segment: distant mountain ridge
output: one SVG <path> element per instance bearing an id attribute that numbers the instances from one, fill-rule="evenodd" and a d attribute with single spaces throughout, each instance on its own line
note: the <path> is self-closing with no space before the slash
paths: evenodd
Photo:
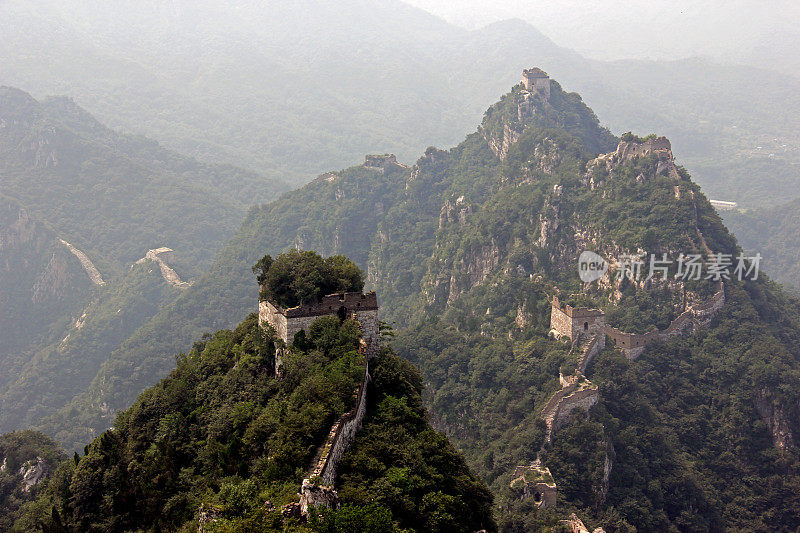
<path id="1" fill-rule="evenodd" d="M 5 4 L 7 38 L 0 46 L 5 67 L 0 82 L 23 87 L 37 94 L 69 94 L 108 124 L 157 138 L 170 147 L 204 160 L 231 163 L 300 184 L 317 173 L 346 165 L 364 153 L 393 152 L 403 161 L 411 161 L 429 145 L 452 146 L 471 130 L 487 106 L 516 79 L 516 72 L 534 62 L 585 97 L 612 132 L 657 130 L 668 136 L 695 172 L 696 178 L 714 197 L 732 192 L 731 185 L 750 177 L 729 199 L 756 203 L 793 193 L 783 175 L 797 181 L 798 139 L 792 127 L 800 112 L 800 80 L 754 67 L 726 66 L 706 60 L 599 62 L 556 45 L 530 25 L 519 20 L 502 21 L 474 31 L 465 31 L 401 2 L 321 1 L 255 3 L 243 0 L 128 4 L 114 0 L 90 7 L 79 3 L 8 0 Z"/>
<path id="2" fill-rule="evenodd" d="M 177 294 L 150 263 L 132 270 L 132 265 L 150 250 L 169 245 L 177 250 L 167 266 L 177 277 L 178 286 L 199 275 L 245 215 L 247 205 L 255 198 L 271 198 L 287 188 L 284 184 L 229 166 L 204 164 L 165 149 L 149 139 L 121 134 L 109 129 L 68 98 L 52 98 L 39 102 L 20 89 L 0 86 L 0 261 L 2 272 L 0 290 L 0 428 L 20 428 L 37 423 L 86 387 L 109 352 Z"/>

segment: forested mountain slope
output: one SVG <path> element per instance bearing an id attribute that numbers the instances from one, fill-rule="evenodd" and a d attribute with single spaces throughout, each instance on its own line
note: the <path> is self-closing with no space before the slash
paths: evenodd
<path id="1" fill-rule="evenodd" d="M 364 377 L 365 355 L 359 352 L 360 326 L 354 321 L 323 316 L 311 325 L 303 347 L 295 346 L 283 354 L 280 377 L 274 374 L 275 345 L 253 313 L 233 331 L 223 330 L 198 340 L 167 378 L 144 392 L 132 407 L 119 415 L 114 426 L 87 446 L 83 455 L 62 462 L 36 500 L 24 506 L 13 531 L 196 531 L 200 522 L 202 531 L 424 531 L 428 532 L 496 530 L 491 515 L 491 493 L 476 479 L 444 436 L 430 429 L 420 395 L 422 382 L 415 368 L 386 348 L 370 362 L 365 421 L 342 458 L 342 470 L 335 484 L 343 507 L 337 511 L 320 509 L 324 521 L 303 521 L 287 512 L 286 504 L 296 501 L 298 487 L 335 421 L 355 404 L 353 392 Z"/>
<path id="2" fill-rule="evenodd" d="M 548 339 L 550 298 L 557 293 L 568 303 L 604 308 L 611 326 L 636 333 L 665 328 L 680 312 L 680 301 L 702 301 L 716 290 L 710 281 L 678 283 L 621 283 L 609 277 L 602 283 L 584 287 L 576 276 L 576 256 L 587 247 L 610 258 L 639 250 L 655 255 L 716 252 L 737 255 L 738 246 L 687 171 L 674 164 L 667 140 L 626 135 L 619 144 L 575 93 L 567 93 L 553 80 L 549 97 L 526 95 L 520 84 L 488 110 L 478 131 L 450 150 L 431 148 L 410 168 L 387 156 L 371 156 L 360 166 L 328 174 L 270 204 L 252 209 L 244 225 L 206 274 L 115 352 L 86 394 L 78 397 L 62 415 L 79 413 L 83 428 L 110 426 L 99 407 L 124 408 L 144 383 L 165 374 L 172 365 L 171 355 L 201 331 L 225 326 L 255 307 L 257 293 L 247 279 L 248 267 L 265 251 L 273 253 L 293 247 L 346 254 L 368 269 L 368 287 L 377 289 L 385 317 L 402 326 L 396 338 L 397 351 L 420 366 L 428 386 L 426 401 L 437 427 L 444 429 L 465 453 L 469 463 L 492 488 L 502 504 L 497 520 L 510 531 L 542 528 L 575 509 L 588 521 L 613 531 L 654 530 L 782 529 L 796 523 L 800 514 L 797 448 L 800 376 L 798 303 L 761 274 L 758 280 L 725 280 L 725 306 L 706 327 L 649 346 L 635 362 L 624 359 L 610 343 L 585 373 L 598 387 L 598 402 L 587 418 L 577 413 L 566 422 L 543 456 L 560 488 L 556 509 L 538 511 L 508 487 L 514 467 L 534 460 L 546 433 L 538 412 L 558 386 L 559 371 L 570 373 L 577 359 L 565 343 Z"/>
<path id="3" fill-rule="evenodd" d="M 4 386 L 14 375 L 14 370 L 21 362 L 22 354 L 28 346 L 46 341 L 54 333 L 62 330 L 71 316 L 79 315 L 83 304 L 92 293 L 93 284 L 77 258 L 59 240 L 57 234 L 44 223 L 33 218 L 29 211 L 10 199 L 0 195 L 0 293 L 0 387 Z"/>
<path id="4" fill-rule="evenodd" d="M 723 212 L 722 214 L 726 224 L 737 237 L 742 246 L 749 250 L 761 252 L 764 265 L 776 280 L 796 290 L 800 289 L 800 198 L 781 205 Z"/>
<path id="5" fill-rule="evenodd" d="M 67 98 L 52 98 L 40 102 L 18 89 L 0 87 L 0 304 L 0 426 L 4 431 L 37 425 L 85 389 L 109 353 L 180 292 L 164 280 L 159 266 L 150 261 L 131 267 L 151 250 L 167 246 L 176 250 L 167 265 L 188 281 L 200 274 L 239 224 L 250 200 L 273 197 L 286 188 L 283 184 L 231 167 L 201 163 L 169 151 L 148 139 L 123 135 L 108 129 Z M 85 432 L 81 441 L 93 436 Z"/>

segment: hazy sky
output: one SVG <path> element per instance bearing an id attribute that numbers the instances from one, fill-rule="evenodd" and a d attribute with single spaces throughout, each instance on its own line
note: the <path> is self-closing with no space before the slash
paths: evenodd
<path id="1" fill-rule="evenodd" d="M 798 43 L 797 23 L 800 19 L 800 0 L 669 0 L 443 0 L 406 0 L 412 4 L 458 25 L 472 29 L 498 20 L 516 17 L 530 22 L 557 43 L 598 59 L 644 58 L 662 59 L 701 55 L 751 62 L 774 58 L 776 63 L 792 63 L 796 54 L 794 44 Z"/>

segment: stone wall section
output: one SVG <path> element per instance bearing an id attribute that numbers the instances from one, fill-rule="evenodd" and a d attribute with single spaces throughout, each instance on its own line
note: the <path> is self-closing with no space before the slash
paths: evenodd
<path id="1" fill-rule="evenodd" d="M 375 292 L 363 293 L 338 293 L 325 296 L 318 301 L 286 309 L 266 300 L 259 300 L 259 325 L 269 324 L 274 328 L 278 337 L 288 345 L 292 343 L 296 334 L 302 330 L 307 333 L 312 323 L 320 317 L 335 315 L 345 318 L 354 318 L 359 321 L 365 340 L 372 351 L 376 354 L 380 339 L 377 298 Z"/>
<path id="2" fill-rule="evenodd" d="M 579 360 L 577 371 L 580 375 L 585 374 L 586 370 L 593 359 L 605 346 L 605 334 L 595 334 L 583 351 Z"/>
<path id="3" fill-rule="evenodd" d="M 725 304 L 724 283 L 719 281 L 718 290 L 712 297 L 705 301 L 691 306 L 672 321 L 667 328 L 661 331 L 655 329 L 643 334 L 626 333 L 610 325 L 606 326 L 606 334 L 614 341 L 616 345 L 628 359 L 633 360 L 643 353 L 647 345 L 656 340 L 665 340 L 672 336 L 683 334 L 689 327 L 693 331 L 700 327 L 706 326 Z"/>
<path id="4" fill-rule="evenodd" d="M 74 247 L 73 245 L 62 239 L 59 239 L 62 244 L 77 258 L 91 280 L 95 285 L 102 286 L 106 284 L 98 270 L 86 254 Z"/>
<path id="5" fill-rule="evenodd" d="M 318 457 L 309 472 L 308 477 L 304 479 L 301 487 L 300 498 L 301 514 L 306 515 L 309 507 L 317 507 L 322 505 L 328 508 L 336 508 L 338 504 L 338 496 L 334 488 L 339 466 L 344 455 L 350 448 L 357 432 L 361 429 L 366 412 L 367 404 L 367 392 L 371 377 L 369 370 L 369 359 L 367 343 L 362 339 L 359 351 L 363 357 L 364 371 L 362 380 L 354 394 L 355 404 L 353 408 L 334 422 L 324 443 L 318 453 Z"/>
<path id="6" fill-rule="evenodd" d="M 570 394 L 563 396 L 557 404 L 551 425 L 551 433 L 559 429 L 568 420 L 569 416 L 574 410 L 579 409 L 588 412 L 599 400 L 599 395 L 597 386 L 587 381 L 585 385 L 579 388 Z"/>

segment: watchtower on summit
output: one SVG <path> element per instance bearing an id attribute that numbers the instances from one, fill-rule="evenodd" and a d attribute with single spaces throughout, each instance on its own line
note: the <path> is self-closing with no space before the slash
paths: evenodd
<path id="1" fill-rule="evenodd" d="M 522 82 L 526 90 L 532 93 L 538 93 L 543 95 L 548 100 L 550 96 L 550 79 L 546 72 L 537 67 L 529 69 L 524 69 L 522 72 Z"/>
<path id="2" fill-rule="evenodd" d="M 268 324 L 274 328 L 278 337 L 288 344 L 292 343 L 296 334 L 302 330 L 308 333 L 308 329 L 316 319 L 326 316 L 337 316 L 342 320 L 350 318 L 356 320 L 360 325 L 362 332 L 362 336 L 367 346 L 367 350 L 370 355 L 376 355 L 380 341 L 380 335 L 378 321 L 378 308 L 376 292 L 372 291 L 367 293 L 355 292 L 346 292 L 330 294 L 309 303 L 302 303 L 297 306 L 289 308 L 283 308 L 278 303 L 263 299 L 259 302 L 259 325 Z"/>

